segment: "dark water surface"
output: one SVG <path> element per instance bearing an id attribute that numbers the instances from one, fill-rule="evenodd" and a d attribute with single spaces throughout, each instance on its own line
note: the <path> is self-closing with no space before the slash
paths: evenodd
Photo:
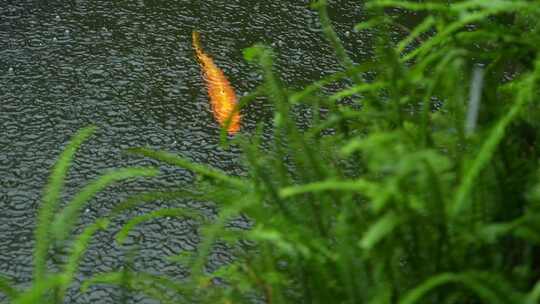
<path id="1" fill-rule="evenodd" d="M 238 149 L 223 150 L 219 145 L 219 130 L 211 115 L 205 90 L 191 46 L 190 36 L 193 29 L 200 29 L 204 46 L 229 77 L 240 96 L 260 83 L 260 77 L 255 67 L 248 66 L 242 58 L 242 49 L 260 41 L 273 46 L 277 54 L 276 65 L 286 84 L 297 88 L 340 69 L 330 48 L 320 33 L 317 16 L 305 0 L 255 1 L 228 0 L 210 1 L 80 1 L 0 1 L 0 274 L 11 278 L 24 287 L 31 281 L 32 267 L 33 230 L 42 190 L 51 167 L 62 148 L 75 131 L 90 124 L 98 125 L 99 130 L 81 149 L 70 172 L 65 191 L 66 199 L 87 183 L 111 168 L 153 163 L 121 152 L 127 147 L 144 146 L 175 152 L 196 161 L 220 168 L 232 174 L 243 174 Z M 134 269 L 179 278 L 186 275 L 182 267 L 165 259 L 183 250 L 195 250 L 199 241 L 196 222 L 174 219 L 147 222 L 135 229 L 125 246 L 114 243 L 114 234 L 126 219 L 168 205 L 156 202 L 128 213 L 105 232 L 97 234 L 82 263 L 77 282 L 100 272 L 117 270 L 125 264 L 127 248 L 137 245 L 139 249 L 134 259 Z M 152 181 L 132 181 L 109 188 L 88 204 L 78 225 L 78 229 L 109 212 L 122 198 L 150 187 L 181 185 L 188 187 L 193 176 L 189 172 L 162 167 L 164 174 Z M 368 49 L 367 37 L 352 32 L 352 26 L 363 18 L 359 1 L 333 1 L 331 12 L 334 25 L 354 58 L 359 61 Z M 98 286 L 80 294 L 75 283 L 68 296 L 67 303 L 117 303 L 122 294 L 117 287 Z M 242 132 L 252 132 L 257 122 L 271 120 L 270 105 L 262 99 L 245 109 Z M 231 259 L 225 248 L 216 248 L 212 264 L 218 265 Z M 129 296 L 132 303 L 155 303 L 150 299 L 135 294 Z M 210 215 L 214 209 L 201 205 Z M 241 220 L 235 223 L 240 226 L 247 224 Z"/>

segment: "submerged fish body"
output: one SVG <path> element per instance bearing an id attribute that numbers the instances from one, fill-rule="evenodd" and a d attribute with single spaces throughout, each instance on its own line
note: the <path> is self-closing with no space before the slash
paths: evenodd
<path id="1" fill-rule="evenodd" d="M 235 92 L 222 70 L 216 65 L 211 57 L 203 51 L 200 39 L 200 34 L 195 31 L 192 34 L 193 46 L 197 58 L 204 76 L 213 114 L 218 123 L 223 127 L 227 125 L 228 119 L 231 118 L 227 128 L 227 132 L 232 135 L 239 131 L 240 127 L 240 115 L 236 107 L 237 99 Z"/>

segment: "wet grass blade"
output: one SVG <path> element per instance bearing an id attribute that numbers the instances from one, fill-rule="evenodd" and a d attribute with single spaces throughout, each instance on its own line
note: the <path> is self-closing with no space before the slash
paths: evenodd
<path id="1" fill-rule="evenodd" d="M 350 71 L 353 70 L 355 64 L 352 60 L 348 55 L 342 43 L 331 24 L 327 9 L 327 0 L 319 0 L 312 3 L 311 7 L 318 11 L 319 18 L 325 38 L 329 41 L 330 45 L 334 48 L 337 58 L 340 62 L 344 68 Z M 359 84 L 363 82 L 361 77 L 354 73 L 349 73 L 350 78 L 354 80 L 355 83 Z"/>
<path id="2" fill-rule="evenodd" d="M 474 295 L 488 303 L 500 304 L 511 303 L 522 303 L 524 299 L 520 295 L 516 294 L 512 295 L 508 293 L 507 286 L 502 286 L 503 282 L 500 282 L 501 285 L 494 285 L 493 282 L 489 282 L 489 274 L 486 278 L 486 273 L 472 272 L 466 272 L 464 273 L 444 273 L 431 277 L 419 286 L 408 292 L 399 303 L 404 304 L 422 303 L 422 298 L 435 289 L 450 284 L 458 284 L 472 292 Z"/>
<path id="3" fill-rule="evenodd" d="M 159 300 L 163 303 L 179 303 L 175 299 L 166 294 L 166 290 L 171 291 L 176 294 L 188 299 L 192 291 L 185 289 L 177 282 L 165 277 L 143 272 L 125 271 L 119 271 L 117 272 L 109 272 L 101 273 L 84 281 L 81 286 L 81 291 L 85 292 L 92 286 L 101 284 L 110 285 L 116 285 L 127 289 L 145 294 L 152 298 Z"/>
<path id="4" fill-rule="evenodd" d="M 186 169 L 204 177 L 208 177 L 237 187 L 241 189 L 249 188 L 249 184 L 245 181 L 239 178 L 232 177 L 217 169 L 211 168 L 210 167 L 194 163 L 179 156 L 163 151 L 157 151 L 145 148 L 135 148 L 131 149 L 128 149 L 127 152 L 155 159 L 166 163 L 172 165 Z"/>
<path id="5" fill-rule="evenodd" d="M 80 261 L 87 249 L 92 238 L 97 231 L 106 229 L 109 223 L 108 219 L 98 219 L 95 223 L 90 225 L 86 227 L 80 235 L 78 235 L 76 239 L 72 245 L 66 264 L 64 265 L 64 269 L 60 276 L 62 280 L 62 283 L 58 292 L 59 292 L 60 298 L 64 299 L 64 294 L 71 283 L 78 269 Z"/>
<path id="6" fill-rule="evenodd" d="M 129 220 L 116 235 L 116 241 L 119 243 L 123 243 L 131 231 L 135 226 L 144 222 L 164 217 L 178 217 L 187 218 L 202 219 L 201 214 L 192 210 L 188 210 L 185 208 L 172 208 L 168 209 L 161 209 L 139 216 L 134 217 Z"/>
<path id="7" fill-rule="evenodd" d="M 95 127 L 91 126 L 83 129 L 76 133 L 59 157 L 53 168 L 47 184 L 44 190 L 44 194 L 42 202 L 38 212 L 37 221 L 37 225 L 35 233 L 36 244 L 34 248 L 34 268 L 33 272 L 34 280 L 41 281 L 46 274 L 46 270 L 48 251 L 51 241 L 50 228 L 54 215 L 58 209 L 60 195 L 64 184 L 67 173 L 71 165 L 74 155 L 83 142 L 94 133 Z"/>
<path id="8" fill-rule="evenodd" d="M 164 190 L 159 190 L 155 191 L 151 191 L 134 195 L 121 202 L 116 206 L 113 209 L 110 213 L 109 217 L 116 217 L 121 213 L 134 208 L 140 205 L 156 201 L 174 201 L 180 199 L 189 199 L 204 200 L 208 197 L 201 193 L 196 192 L 188 190 L 172 190 L 168 191 Z"/>
<path id="9" fill-rule="evenodd" d="M 51 229 L 55 236 L 60 240 L 65 239 L 79 218 L 80 213 L 85 204 L 89 201 L 98 193 L 107 187 L 115 183 L 129 179 L 140 177 L 151 177 L 156 176 L 159 172 L 159 170 L 154 168 L 127 168 L 123 169 L 117 169 L 102 176 L 93 182 L 86 186 L 79 192 L 74 197 L 60 213 L 56 217 L 52 225 Z"/>
<path id="10" fill-rule="evenodd" d="M 327 180 L 303 185 L 295 186 L 284 188 L 280 190 L 280 196 L 284 198 L 298 195 L 308 193 L 314 193 L 328 191 L 347 191 L 363 193 L 365 194 L 372 193 L 376 186 L 372 183 L 368 181 L 361 179 L 351 181 L 345 181 Z"/>
<path id="11" fill-rule="evenodd" d="M 47 299 L 46 295 L 56 288 L 62 285 L 63 279 L 60 275 L 49 275 L 39 281 L 34 281 L 31 287 L 20 294 L 20 296 L 14 299 L 12 303 L 17 304 L 28 304 L 43 303 L 51 299 Z"/>
<path id="12" fill-rule="evenodd" d="M 360 241 L 359 244 L 361 248 L 368 250 L 372 249 L 374 246 L 386 236 L 390 234 L 395 227 L 399 225 L 399 224 L 402 219 L 396 213 L 390 212 L 380 218 L 376 223 L 369 227 L 367 231 Z"/>
<path id="13" fill-rule="evenodd" d="M 527 103 L 531 101 L 534 95 L 533 93 L 536 86 L 537 77 L 534 73 L 526 78 L 523 82 L 523 87 L 519 92 L 516 101 L 509 110 L 497 123 L 492 130 L 487 138 L 483 143 L 477 155 L 467 170 L 459 187 L 455 195 L 454 202 L 449 211 L 450 215 L 456 219 L 466 206 L 467 199 L 476 179 L 484 168 L 489 162 L 493 156 L 497 147 L 505 135 L 507 129 L 510 124 L 519 114 Z M 540 61 L 537 64 L 537 71 L 540 71 Z"/>
<path id="14" fill-rule="evenodd" d="M 14 286 L 12 282 L 11 281 L 0 276 L 0 293 L 2 293 L 11 299 L 15 299 L 18 295 L 19 294 L 18 290 L 13 287 Z"/>

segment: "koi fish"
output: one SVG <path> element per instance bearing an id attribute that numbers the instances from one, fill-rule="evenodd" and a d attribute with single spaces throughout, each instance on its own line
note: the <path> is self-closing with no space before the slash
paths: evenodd
<path id="1" fill-rule="evenodd" d="M 192 33 L 193 46 L 197 59 L 199 63 L 206 83 L 208 94 L 210 99 L 211 107 L 214 117 L 220 125 L 222 127 L 226 126 L 229 118 L 230 120 L 228 125 L 227 132 L 232 135 L 239 131 L 240 127 L 240 121 L 241 117 L 237 108 L 236 110 L 237 98 L 234 89 L 229 82 L 222 70 L 214 63 L 212 58 L 203 51 L 200 39 L 200 34 L 194 30 Z"/>

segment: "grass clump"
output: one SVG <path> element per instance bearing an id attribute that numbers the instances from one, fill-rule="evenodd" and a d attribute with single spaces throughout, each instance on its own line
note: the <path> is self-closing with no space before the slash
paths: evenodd
<path id="1" fill-rule="evenodd" d="M 540 37 L 535 19 L 540 12 L 538 3 L 523 1 L 461 1 L 450 5 L 437 2 L 371 1 L 364 6 L 375 17 L 357 25 L 355 29 L 372 31 L 376 38 L 376 57 L 354 64 L 331 25 L 325 0 L 312 4 L 319 13 L 323 31 L 344 70 L 296 92 L 288 89 L 274 72 L 272 50 L 260 44 L 245 51 L 245 58 L 260 67 L 265 82 L 256 90 L 274 104 L 273 142 L 264 142 L 259 132 L 235 139 L 242 148 L 248 174 L 246 178 L 230 180 L 212 169 L 187 166 L 181 161 L 167 163 L 190 169 L 204 177 L 197 185 L 202 192 L 218 194 L 213 200 L 221 206 L 220 218 L 203 229 L 203 242 L 195 257 L 178 259 L 191 266 L 191 276 L 186 285 L 191 295 L 202 301 L 249 302 L 253 293 L 269 303 L 533 303 L 538 301 L 539 274 L 537 264 L 539 226 L 534 222 L 538 217 L 538 108 L 535 103 L 540 68 L 538 56 Z M 204 267 L 211 244 L 218 240 L 231 244 L 236 254 L 236 261 L 213 272 Z M 425 18 L 397 43 L 388 33 L 394 28 L 403 28 L 392 16 L 385 13 L 388 8 L 398 8 L 422 14 Z M 240 212 L 252 220 L 253 227 L 245 231 L 231 231 L 223 226 L 227 219 Z M 311 106 L 312 121 L 308 129 L 299 129 L 292 113 L 296 105 Z M 351 86 L 331 95 L 325 94 L 324 87 L 345 78 Z M 162 151 L 133 150 L 139 154 L 164 161 Z M 479 112 L 471 116 L 473 98 Z M 225 285 L 211 283 L 219 278 L 225 281 Z M 471 77 L 479 69 L 481 77 Z"/>
<path id="2" fill-rule="evenodd" d="M 95 233 L 106 228 L 109 222 L 108 218 L 102 218 L 89 225 L 78 235 L 71 239 L 71 231 L 75 227 L 81 209 L 99 192 L 111 184 L 136 177 L 151 177 L 158 174 L 158 170 L 154 168 L 134 168 L 118 169 L 107 173 L 85 187 L 72 198 L 63 208 L 60 199 L 65 180 L 75 154 L 79 148 L 95 131 L 95 127 L 87 127 L 76 133 L 60 155 L 51 172 L 37 216 L 37 226 L 35 230 L 36 244 L 34 250 L 34 268 L 32 285 L 26 290 L 21 291 L 15 288 L 12 283 L 0 278 L 0 290 L 11 299 L 13 303 L 62 303 L 66 290 L 71 286 L 78 269 L 79 263 Z M 59 271 L 54 272 L 50 271 L 50 262 L 58 247 L 68 252 L 65 263 L 59 266 Z"/>
<path id="3" fill-rule="evenodd" d="M 180 294 L 186 303 L 237 303 L 257 301 L 272 303 L 538 303 L 540 296 L 539 246 L 540 240 L 540 173 L 538 165 L 539 108 L 537 104 L 540 69 L 540 33 L 537 22 L 540 15 L 540 4 L 533 1 L 475 0 L 453 2 L 369 1 L 363 6 L 373 18 L 357 25 L 355 29 L 374 33 L 376 56 L 355 64 L 331 25 L 325 0 L 312 4 L 319 14 L 323 33 L 335 51 L 344 71 L 328 76 L 297 92 L 287 88 L 273 69 L 273 50 L 260 44 L 246 50 L 244 58 L 260 68 L 264 81 L 254 94 L 240 100 L 242 106 L 257 96 L 264 96 L 274 107 L 271 142 L 263 140 L 263 123 L 255 132 L 238 136 L 233 143 L 242 147 L 247 177 L 237 177 L 166 152 L 137 147 L 129 152 L 193 171 L 199 177 L 190 190 L 148 192 L 121 205 L 114 213 L 142 202 L 185 196 L 212 201 L 220 207 L 217 219 L 203 225 L 201 242 L 196 253 L 180 253 L 172 259 L 190 268 L 190 277 L 179 283 L 163 276 L 127 271 L 100 274 L 85 283 L 85 287 L 98 283 L 115 284 L 173 303 L 166 295 Z M 54 229 L 53 212 L 57 207 L 61 184 L 74 149 L 90 131 L 86 130 L 76 137 L 54 169 L 38 221 L 34 294 L 44 295 L 40 283 L 63 287 L 76 269 L 77 260 L 91 235 L 106 221 L 88 227 L 75 242 L 72 258 L 62 284 L 42 280 L 47 276 L 45 264 L 47 247 L 62 229 Z M 404 28 L 389 12 L 390 7 L 423 15 L 423 20 L 398 41 L 389 34 L 393 28 Z M 167 209 L 131 219 L 117 236 L 121 242 L 137 223 L 162 216 L 198 216 L 189 210 Z M 235 256 L 234 261 L 215 270 L 206 267 L 215 242 L 226 243 Z M 312 108 L 310 126 L 300 130 L 293 113 L 296 106 Z M 249 230 L 227 229 L 227 223 L 242 213 L 253 223 Z M 324 88 L 344 79 L 349 86 L 329 96 Z M 1 291 L 15 298 L 19 292 L 6 281 L 0 280 Z M 151 174 L 145 170 L 115 172 L 118 178 Z M 67 213 L 76 215 L 82 202 L 66 206 Z M 482 69 L 481 86 L 472 71 Z M 73 221 L 58 220 L 57 225 L 73 226 Z M 91 188 L 90 194 L 101 189 L 99 180 Z M 117 179 L 111 176 L 102 180 L 107 184 Z M 480 111 L 472 116 L 470 110 L 475 107 Z"/>

